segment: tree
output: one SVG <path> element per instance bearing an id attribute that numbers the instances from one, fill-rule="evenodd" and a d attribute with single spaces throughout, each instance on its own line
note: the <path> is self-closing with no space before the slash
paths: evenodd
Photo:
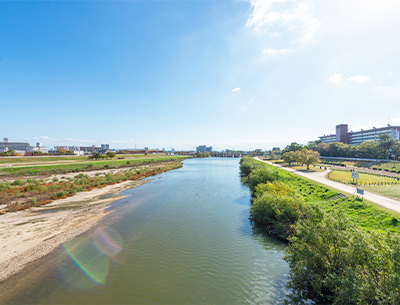
<path id="1" fill-rule="evenodd" d="M 57 152 L 63 155 L 66 154 L 67 150 L 68 149 L 62 148 L 57 148 Z"/>
<path id="2" fill-rule="evenodd" d="M 68 150 L 67 149 L 66 154 L 71 155 L 75 154 L 74 153 L 72 150 Z"/>
<path id="3" fill-rule="evenodd" d="M 291 144 L 286 146 L 284 150 L 282 150 L 282 154 L 283 153 L 291 151 L 297 151 L 302 149 L 303 147 L 303 145 L 301 144 L 295 143 L 297 142 L 292 142 Z"/>
<path id="4" fill-rule="evenodd" d="M 291 163 L 299 161 L 298 160 L 298 153 L 293 151 L 288 151 L 290 152 L 287 152 L 282 155 L 282 160 L 283 158 L 284 162 L 289 164 L 290 167 L 291 165 Z"/>
<path id="5" fill-rule="evenodd" d="M 99 152 L 97 152 L 93 154 L 93 158 L 96 160 L 104 158 L 104 156 Z"/>
<path id="6" fill-rule="evenodd" d="M 392 136 L 387 133 L 383 133 L 378 136 L 379 147 L 381 148 L 383 155 L 384 158 L 386 158 L 390 157 L 390 151 L 395 143 L 395 141 L 392 137 Z"/>
<path id="7" fill-rule="evenodd" d="M 317 164 L 321 162 L 319 158 L 319 154 L 318 152 L 309 150 L 304 148 L 305 149 L 302 149 L 299 155 L 298 161 L 301 163 L 306 165 L 307 166 L 307 170 L 309 170 L 309 166 Z"/>
<path id="8" fill-rule="evenodd" d="M 113 158 L 117 155 L 115 154 L 117 153 L 111 151 L 107 152 L 106 156 L 109 158 Z"/>
<path id="9" fill-rule="evenodd" d="M 363 156 L 363 157 L 368 158 L 379 158 L 380 149 L 379 145 L 380 144 L 376 141 L 369 140 L 371 141 L 367 141 L 360 143 L 361 144 L 357 145 L 357 150 L 364 155 Z"/>
<path id="10" fill-rule="evenodd" d="M 324 142 L 317 144 L 316 149 L 317 153 L 318 151 L 321 156 L 328 156 L 328 154 L 329 144 L 323 143 Z"/>

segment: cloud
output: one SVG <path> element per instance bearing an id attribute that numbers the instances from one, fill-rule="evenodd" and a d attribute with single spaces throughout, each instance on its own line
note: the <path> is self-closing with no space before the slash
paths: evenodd
<path id="1" fill-rule="evenodd" d="M 339 73 L 335 72 L 337 73 L 334 73 L 329 79 L 328 77 L 328 81 L 333 82 L 331 83 L 337 84 L 341 83 L 343 80 L 342 78 L 343 74 Z"/>
<path id="2" fill-rule="evenodd" d="M 312 7 L 309 1 L 277 0 L 248 0 L 253 8 L 253 11 L 246 24 L 247 27 L 254 27 L 258 31 L 270 29 L 275 26 L 280 27 L 281 32 L 295 32 L 298 41 L 304 41 L 312 39 L 315 33 L 320 29 L 321 21 L 314 16 Z M 274 35 L 281 34 L 274 30 Z"/>
<path id="3" fill-rule="evenodd" d="M 367 82 L 371 80 L 370 79 L 368 76 L 357 75 L 359 76 L 353 76 L 346 78 L 346 81 L 363 82 Z"/>
<path id="4" fill-rule="evenodd" d="M 233 92 L 237 92 L 240 91 L 241 88 L 239 87 L 235 88 L 231 91 Z"/>
<path id="5" fill-rule="evenodd" d="M 50 137 L 46 136 L 41 136 L 38 138 L 43 139 L 50 139 Z"/>
<path id="6" fill-rule="evenodd" d="M 357 75 L 359 76 L 352 76 L 345 78 L 343 78 L 343 74 L 341 73 L 335 72 L 332 76 L 328 78 L 328 82 L 329 81 L 334 84 L 338 84 L 344 82 L 344 81 L 351 82 L 358 82 L 360 83 L 365 82 L 369 82 L 370 80 L 371 79 L 367 76 Z"/>
<path id="7" fill-rule="evenodd" d="M 280 54 L 286 53 L 290 50 L 286 49 L 281 49 L 279 50 L 268 48 L 262 51 L 263 54 L 267 56 L 274 56 Z"/>
<path id="8" fill-rule="evenodd" d="M 394 76 L 394 73 L 390 73 L 389 76 Z"/>

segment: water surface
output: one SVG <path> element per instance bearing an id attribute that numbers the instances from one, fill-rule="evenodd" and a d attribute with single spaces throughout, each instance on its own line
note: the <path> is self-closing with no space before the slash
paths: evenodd
<path id="1" fill-rule="evenodd" d="M 201 304 L 281 304 L 286 292 L 288 266 L 283 260 L 285 244 L 273 238 L 255 232 L 249 220 L 250 196 L 248 187 L 240 182 L 238 159 L 208 158 L 185 160 L 182 168 L 159 175 L 146 185 L 125 191 L 126 198 L 117 201 L 109 208 L 114 211 L 88 233 L 67 243 L 46 260 L 41 259 L 41 271 L 19 279 L 18 285 L 25 288 L 7 302 L 15 304 Z"/>

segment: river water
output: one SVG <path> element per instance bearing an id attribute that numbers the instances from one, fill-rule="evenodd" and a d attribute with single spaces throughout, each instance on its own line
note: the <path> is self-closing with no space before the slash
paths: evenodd
<path id="1" fill-rule="evenodd" d="M 275 239 L 256 232 L 249 220 L 250 196 L 248 187 L 242 184 L 239 173 L 239 160 L 230 158 L 186 159 L 182 168 L 156 176 L 146 185 L 125 191 L 122 195 L 128 196 L 115 202 L 109 208 L 114 211 L 98 225 L 87 233 L 66 243 L 45 260 L 41 260 L 41 272 L 27 275 L 18 281 L 19 293 L 7 301 L 13 304 L 226 304 L 281 304 L 287 291 L 285 287 L 289 268 L 283 259 L 285 244 Z"/>

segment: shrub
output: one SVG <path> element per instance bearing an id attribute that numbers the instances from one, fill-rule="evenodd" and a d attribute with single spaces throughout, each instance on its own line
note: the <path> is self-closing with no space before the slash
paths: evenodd
<path id="1" fill-rule="evenodd" d="M 4 183 L 0 183 L 0 191 L 3 191 L 8 190 L 12 188 L 12 184 L 9 182 L 2 182 Z"/>
<path id="2" fill-rule="evenodd" d="M 55 182 L 56 182 L 60 180 L 56 177 L 55 177 L 51 180 Z"/>
<path id="3" fill-rule="evenodd" d="M 269 182 L 265 184 L 261 184 L 256 187 L 256 197 L 253 202 L 253 205 L 251 209 L 251 219 L 258 223 L 267 226 L 267 229 L 270 233 L 273 232 L 280 238 L 285 240 L 296 231 L 295 225 L 298 220 L 303 217 L 305 207 L 304 204 L 304 199 L 286 184 L 282 182 Z"/>
<path id="4" fill-rule="evenodd" d="M 277 179 L 278 176 L 277 173 L 268 168 L 256 168 L 250 173 L 248 182 L 252 195 L 255 191 L 255 187 L 259 184 L 264 183 L 271 182 Z"/>
<path id="5" fill-rule="evenodd" d="M 56 197 L 64 197 L 66 194 L 66 192 L 64 191 L 59 191 L 56 193 Z"/>
<path id="6" fill-rule="evenodd" d="M 18 180 L 13 181 L 11 184 L 15 186 L 22 186 L 26 184 L 27 182 L 21 179 L 16 179 Z"/>
<path id="7" fill-rule="evenodd" d="M 126 164 L 129 165 L 132 163 L 129 161 L 127 161 Z"/>
<path id="8" fill-rule="evenodd" d="M 26 187 L 25 185 L 24 191 L 26 192 L 30 192 L 35 190 L 35 185 L 27 185 Z"/>
<path id="9" fill-rule="evenodd" d="M 105 169 L 109 169 L 110 167 L 110 165 L 109 164 L 105 164 L 104 167 Z"/>
<path id="10" fill-rule="evenodd" d="M 285 259 L 290 265 L 290 270 L 288 286 L 290 292 L 288 304 L 304 304 L 306 298 L 313 303 L 326 304 L 400 304 L 400 235 L 388 232 L 384 233 L 374 232 L 368 233 L 359 228 L 340 211 L 332 211 L 320 220 L 310 219 L 300 220 L 297 226 L 298 233 L 290 239 L 291 245 L 285 249 L 286 253 Z"/>

